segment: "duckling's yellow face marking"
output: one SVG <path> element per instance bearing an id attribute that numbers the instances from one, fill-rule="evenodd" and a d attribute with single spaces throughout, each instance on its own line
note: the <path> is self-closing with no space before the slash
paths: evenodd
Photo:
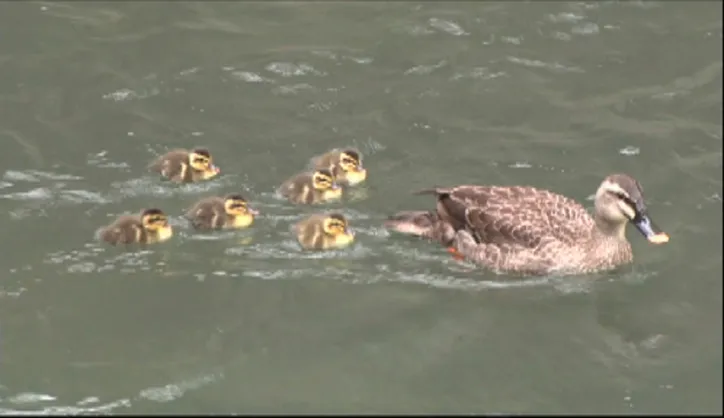
<path id="1" fill-rule="evenodd" d="M 323 224 L 323 232 L 334 240 L 335 246 L 339 247 L 350 244 L 354 241 L 354 234 L 348 229 L 348 224 L 344 216 L 337 214 L 333 214 L 324 219 Z"/>
<path id="2" fill-rule="evenodd" d="M 329 170 L 318 170 L 313 173 L 312 180 L 312 185 L 314 189 L 322 191 L 338 189 L 339 187 L 336 183 L 332 174 Z"/>
<path id="3" fill-rule="evenodd" d="M 345 181 L 350 185 L 354 185 L 362 182 L 366 180 L 367 171 L 362 166 L 359 156 L 360 155 L 355 152 L 348 151 L 340 153 L 339 165 L 344 174 L 342 176 Z"/>
<path id="4" fill-rule="evenodd" d="M 193 170 L 201 173 L 202 178 L 209 179 L 218 175 L 220 171 L 219 168 L 214 165 L 211 155 L 204 155 L 208 152 L 201 153 L 193 151 L 189 154 L 189 164 Z"/>
<path id="5" fill-rule="evenodd" d="M 167 224 L 167 225 L 160 228 L 156 231 L 157 236 L 156 241 L 159 242 L 165 241 L 169 239 L 173 236 L 173 231 L 171 226 Z"/>
<path id="6" fill-rule="evenodd" d="M 161 213 L 153 213 L 149 214 L 144 214 L 142 217 L 142 224 L 144 228 L 149 231 L 155 231 L 161 228 L 168 226 L 168 221 L 166 215 Z"/>
<path id="7" fill-rule="evenodd" d="M 339 199 L 342 195 L 342 189 L 335 181 L 331 171 L 324 169 L 326 170 L 319 170 L 314 173 L 312 178 L 313 188 L 322 192 L 322 200 L 326 201 Z"/>
<path id="8" fill-rule="evenodd" d="M 252 224 L 255 216 L 258 212 L 248 207 L 247 201 L 240 196 L 230 196 L 225 199 L 224 204 L 225 212 L 234 218 L 232 222 L 232 227 L 246 227 Z"/>
<path id="9" fill-rule="evenodd" d="M 168 223 L 167 215 L 157 210 L 142 215 L 141 221 L 144 229 L 147 231 L 156 235 L 155 239 L 152 241 L 158 242 L 167 240 L 172 237 L 173 233 L 172 228 Z"/>

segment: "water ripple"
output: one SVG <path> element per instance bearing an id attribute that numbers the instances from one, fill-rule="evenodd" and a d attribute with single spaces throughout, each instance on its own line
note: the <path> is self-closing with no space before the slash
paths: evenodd
<path id="1" fill-rule="evenodd" d="M 39 393 L 25 392 L 0 400 L 0 415 L 70 415 L 93 414 L 110 414 L 114 411 L 123 408 L 129 408 L 136 402 L 148 401 L 164 403 L 179 399 L 188 392 L 192 391 L 224 379 L 224 373 L 219 371 L 205 374 L 185 380 L 156 387 L 150 387 L 143 389 L 135 396 L 104 403 L 97 396 L 88 396 L 78 401 L 73 405 L 60 405 L 44 406 L 43 403 L 57 401 L 57 397 L 52 395 Z M 1 407 L 6 403 L 11 407 Z"/>
<path id="2" fill-rule="evenodd" d="M 538 68 L 543 68 L 551 70 L 555 72 L 564 73 L 568 73 L 573 72 L 578 73 L 582 73 L 585 71 L 579 67 L 573 66 L 566 66 L 559 63 L 547 63 L 542 61 L 516 57 L 512 56 L 508 56 L 507 59 L 508 61 L 513 63 L 518 64 L 529 67 Z"/>
<path id="3" fill-rule="evenodd" d="M 451 35 L 458 36 L 467 36 L 470 34 L 468 32 L 464 31 L 460 25 L 454 22 L 448 20 L 437 18 L 430 18 L 428 22 L 430 26 L 439 31 L 444 32 Z"/>
<path id="4" fill-rule="evenodd" d="M 316 69 L 310 65 L 305 63 L 296 64 L 285 62 L 272 62 L 265 67 L 266 70 L 284 77 L 288 77 L 308 75 L 309 74 L 317 76 L 325 76 L 327 73 Z"/>

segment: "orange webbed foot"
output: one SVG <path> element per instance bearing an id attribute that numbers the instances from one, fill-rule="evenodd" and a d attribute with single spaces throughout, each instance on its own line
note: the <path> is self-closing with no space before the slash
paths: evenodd
<path id="1" fill-rule="evenodd" d="M 464 256 L 453 247 L 448 247 L 447 250 L 451 255 L 452 253 L 453 258 L 457 260 L 464 260 Z"/>

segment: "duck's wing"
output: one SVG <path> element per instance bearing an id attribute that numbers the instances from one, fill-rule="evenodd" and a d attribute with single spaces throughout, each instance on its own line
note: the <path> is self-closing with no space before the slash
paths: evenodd
<path id="1" fill-rule="evenodd" d="M 438 196 L 438 211 L 442 217 L 450 217 L 459 229 L 465 228 L 470 231 L 477 241 L 498 244 L 513 243 L 527 247 L 534 247 L 539 245 L 542 238 L 552 236 L 560 241 L 569 242 L 572 237 L 581 235 L 583 229 L 588 231 L 592 225 L 592 220 L 584 208 L 572 199 L 546 190 L 525 186 L 479 186 L 466 185 L 445 189 L 435 189 Z"/>

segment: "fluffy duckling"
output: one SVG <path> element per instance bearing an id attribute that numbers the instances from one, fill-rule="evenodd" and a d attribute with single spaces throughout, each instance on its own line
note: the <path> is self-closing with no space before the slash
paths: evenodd
<path id="1" fill-rule="evenodd" d="M 209 150 L 202 148 L 196 148 L 192 150 L 179 149 L 170 151 L 160 156 L 150 164 L 148 168 L 153 172 L 157 173 L 169 180 L 179 183 L 185 183 L 211 179 L 220 173 L 220 169 L 213 164 L 213 160 Z"/>
<path id="2" fill-rule="evenodd" d="M 100 232 L 100 236 L 101 240 L 113 245 L 122 244 L 131 244 L 135 243 L 144 244 L 159 243 L 169 239 L 173 236 L 172 228 L 168 223 L 167 215 L 161 210 L 156 208 L 144 209 L 139 215 L 122 215 L 109 225 L 102 228 Z"/>
<path id="3" fill-rule="evenodd" d="M 258 212 L 248 207 L 247 202 L 241 194 L 230 194 L 224 197 L 219 197 L 215 196 L 202 199 L 194 204 L 186 213 L 185 216 L 195 229 L 239 229 L 248 227 L 253 223 L 254 217 Z"/>
<path id="4" fill-rule="evenodd" d="M 341 150 L 339 149 L 334 149 L 324 154 L 313 158 L 311 166 L 315 169 L 329 169 L 333 174 L 336 181 L 347 186 L 352 186 L 366 181 L 367 171 L 362 165 L 361 155 L 358 151 L 350 149 Z"/>
<path id="5" fill-rule="evenodd" d="M 336 213 L 329 214 L 315 214 L 297 223 L 293 226 L 293 230 L 301 247 L 306 250 L 326 250 L 343 248 L 354 242 L 354 234 L 349 228 L 348 222 L 343 215 Z"/>
<path id="6" fill-rule="evenodd" d="M 321 169 L 311 172 L 304 172 L 296 175 L 284 182 L 279 189 L 279 193 L 284 197 L 293 203 L 300 204 L 315 204 L 339 199 L 342 195 L 342 188 L 337 184 L 331 171 L 327 169 Z"/>

